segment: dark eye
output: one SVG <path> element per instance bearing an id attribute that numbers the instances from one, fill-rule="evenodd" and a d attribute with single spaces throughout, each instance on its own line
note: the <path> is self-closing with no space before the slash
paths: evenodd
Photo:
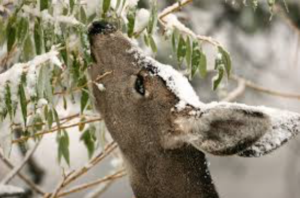
<path id="1" fill-rule="evenodd" d="M 140 94 L 144 96 L 145 94 L 144 80 L 142 76 L 138 75 L 135 82 L 135 90 Z"/>

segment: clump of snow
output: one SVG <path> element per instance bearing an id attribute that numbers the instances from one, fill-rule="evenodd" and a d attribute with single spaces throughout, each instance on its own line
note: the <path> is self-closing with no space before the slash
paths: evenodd
<path id="1" fill-rule="evenodd" d="M 119 157 L 115 157 L 110 161 L 112 162 L 110 162 L 113 167 L 115 168 L 119 168 L 123 166 L 123 159 L 122 158 L 118 156 Z"/>
<path id="2" fill-rule="evenodd" d="M 150 57 L 144 55 L 140 49 L 136 48 L 132 48 L 126 52 L 133 54 L 133 56 L 141 66 L 150 70 L 152 74 L 158 76 L 162 78 L 166 84 L 167 88 L 180 100 L 175 107 L 179 111 L 183 110 L 188 105 L 196 108 L 200 108 L 204 105 L 199 99 L 193 88 L 186 77 L 172 67 L 173 66 L 163 64 L 157 61 Z"/>
<path id="3" fill-rule="evenodd" d="M 25 192 L 25 190 L 21 188 L 9 185 L 6 185 L 0 184 L 0 197 L 17 197 L 24 194 Z"/>
<path id="4" fill-rule="evenodd" d="M 177 16 L 173 14 L 169 14 L 163 18 L 163 23 L 164 21 L 165 25 L 166 34 L 169 35 L 175 30 L 173 29 L 180 29 L 182 32 L 187 34 L 195 38 L 197 38 L 196 37 L 195 33 L 188 28 L 178 20 Z"/>
<path id="5" fill-rule="evenodd" d="M 44 98 L 40 98 L 37 103 L 37 108 L 41 108 L 47 105 L 48 105 L 48 101 Z"/>
<path id="6" fill-rule="evenodd" d="M 98 89 L 102 92 L 106 90 L 105 86 L 101 83 L 95 83 Z"/>
<path id="7" fill-rule="evenodd" d="M 150 12 L 146 9 L 143 8 L 139 10 L 136 15 L 136 19 L 134 28 L 134 32 L 139 32 L 143 30 L 147 25 L 149 21 L 150 17 Z"/>
<path id="8" fill-rule="evenodd" d="M 11 95 L 11 99 L 15 107 L 19 100 L 19 96 L 18 94 L 19 90 L 19 86 L 21 82 L 21 77 L 23 73 L 27 73 L 26 76 L 27 77 L 26 92 L 29 96 L 29 97 L 33 97 L 36 96 L 36 90 L 37 76 L 36 72 L 38 66 L 50 60 L 57 59 L 56 61 L 59 61 L 57 57 L 58 53 L 59 54 L 57 50 L 53 47 L 50 51 L 44 54 L 37 56 L 32 60 L 26 63 L 18 63 L 14 65 L 8 70 L 1 74 L 0 75 L 0 113 L 3 112 L 6 107 L 5 100 L 6 92 L 6 86 L 9 86 Z"/>
<path id="9" fill-rule="evenodd" d="M 139 1 L 140 0 L 128 0 L 126 1 L 128 6 L 128 7 L 133 8 L 131 7 L 136 7 Z"/>

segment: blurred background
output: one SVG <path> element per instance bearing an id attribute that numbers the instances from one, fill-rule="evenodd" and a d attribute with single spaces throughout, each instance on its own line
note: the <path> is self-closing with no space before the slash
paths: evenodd
<path id="1" fill-rule="evenodd" d="M 300 98 L 277 96 L 270 94 L 265 90 L 275 90 L 281 93 L 289 93 L 300 94 L 300 4 L 299 0 L 286 1 L 287 7 L 281 0 L 275 5 L 272 16 L 267 5 L 262 3 L 254 11 L 250 1 L 246 2 L 235 0 L 196 0 L 176 13 L 181 21 L 193 30 L 196 34 L 210 36 L 221 43 L 230 53 L 232 57 L 233 73 L 243 79 L 248 80 L 261 87 L 246 86 L 240 90 L 240 94 L 234 101 L 251 105 L 261 105 L 293 111 L 300 113 Z M 275 152 L 261 158 L 222 157 L 208 156 L 210 163 L 210 171 L 221 198 L 264 198 L 268 197 L 277 198 L 300 198 L 300 138 L 299 136 Z M 63 167 L 70 170 L 69 166 L 59 164 L 57 160 L 57 151 L 56 138 L 53 133 L 44 137 L 39 147 L 31 160 L 22 171 L 39 183 L 45 191 L 52 191 L 57 185 L 61 179 Z M 239 86 L 239 80 L 224 80 L 216 92 L 211 90 L 211 80 L 214 73 L 210 72 L 206 78 L 201 78 L 197 75 L 193 78 L 192 83 L 202 102 L 220 101 Z M 85 146 L 79 140 L 81 135 L 76 130 L 72 130 L 70 137 L 71 169 L 76 169 L 86 164 L 88 157 Z M 75 185 L 99 178 L 108 174 L 118 165 L 116 161 L 117 157 L 109 157 L 82 178 L 76 181 Z M 133 195 L 128 182 L 129 178 L 125 177 L 114 182 L 100 197 L 107 198 L 132 198 Z M 170 43 L 158 34 L 154 37 L 158 46 L 157 59 L 164 63 L 176 65 L 176 59 L 173 54 Z M 215 52 L 213 47 L 204 43 L 203 47 L 208 56 L 208 67 L 213 69 Z M 10 159 L 15 164 L 21 163 L 23 156 L 18 147 L 14 147 Z M 84 191 L 70 195 L 69 197 L 98 197 L 89 189 Z M 158 0 L 160 10 L 174 3 L 172 0 Z M 0 179 L 10 170 L 0 161 Z M 87 6 L 91 9 L 99 4 L 99 1 L 87 0 Z M 140 0 L 139 6 L 147 8 L 149 3 L 145 0 Z M 13 180 L 13 184 L 27 186 L 17 178 Z M 76 106 L 68 108 L 79 108 Z M 265 88 L 262 92 L 261 88 Z"/>

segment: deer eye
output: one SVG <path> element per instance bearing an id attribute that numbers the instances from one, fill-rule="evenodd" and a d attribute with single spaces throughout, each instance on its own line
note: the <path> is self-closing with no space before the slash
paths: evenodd
<path id="1" fill-rule="evenodd" d="M 140 95 L 145 96 L 145 92 L 146 92 L 144 85 L 144 78 L 140 75 L 138 75 L 136 79 L 134 87 L 135 89 Z"/>

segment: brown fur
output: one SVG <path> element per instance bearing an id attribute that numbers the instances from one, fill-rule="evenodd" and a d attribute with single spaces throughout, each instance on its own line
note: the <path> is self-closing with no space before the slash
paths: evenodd
<path id="1" fill-rule="evenodd" d="M 171 150 L 167 150 L 162 147 L 163 135 L 174 131 L 171 109 L 178 102 L 174 94 L 169 91 L 162 80 L 156 76 L 150 76 L 148 72 L 136 65 L 133 55 L 126 53 L 131 47 L 130 42 L 119 32 L 108 34 L 97 34 L 91 36 L 91 50 L 96 62 L 91 68 L 90 73 L 93 80 L 106 72 L 112 71 L 112 74 L 100 81 L 105 86 L 106 91 L 100 92 L 96 86 L 92 87 L 96 101 L 96 107 L 100 111 L 113 138 L 118 144 L 126 162 L 132 187 L 135 195 L 138 198 L 217 198 L 218 196 L 209 173 L 206 162 L 205 155 L 193 147 L 186 145 L 179 149 Z M 133 89 L 135 80 L 137 74 L 144 75 L 145 85 L 148 94 L 145 98 L 141 96 Z"/>

